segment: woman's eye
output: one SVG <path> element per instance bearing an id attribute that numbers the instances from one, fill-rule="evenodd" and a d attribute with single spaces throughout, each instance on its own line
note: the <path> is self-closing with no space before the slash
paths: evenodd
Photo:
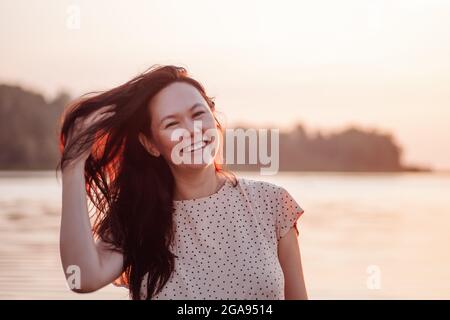
<path id="1" fill-rule="evenodd" d="M 172 123 L 167 124 L 166 127 L 167 128 L 171 126 L 176 124 L 176 122 L 172 122 Z"/>
<path id="2" fill-rule="evenodd" d="M 204 113 L 204 111 L 200 111 L 196 113 L 193 115 L 196 116 Z"/>

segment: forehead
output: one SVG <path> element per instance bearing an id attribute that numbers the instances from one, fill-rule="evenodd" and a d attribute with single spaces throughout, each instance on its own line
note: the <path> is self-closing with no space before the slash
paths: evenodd
<path id="1" fill-rule="evenodd" d="M 203 97 L 197 89 L 190 84 L 182 82 L 175 82 L 164 88 L 153 97 L 149 104 L 152 116 L 156 120 L 163 118 L 163 117 L 177 113 L 181 113 L 188 110 L 191 106 L 197 102 L 206 103 Z"/>

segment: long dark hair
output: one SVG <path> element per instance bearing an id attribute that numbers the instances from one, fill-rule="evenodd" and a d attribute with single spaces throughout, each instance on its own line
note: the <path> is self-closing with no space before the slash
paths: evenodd
<path id="1" fill-rule="evenodd" d="M 113 283 L 128 286 L 131 299 L 139 299 L 142 278 L 148 271 L 147 286 L 147 298 L 150 299 L 164 287 L 174 269 L 174 254 L 169 250 L 174 238 L 173 217 L 173 196 L 175 184 L 173 175 L 166 161 L 162 156 L 154 157 L 143 147 L 138 138 L 140 131 L 148 137 L 151 133 L 148 103 L 161 89 L 176 81 L 186 82 L 194 86 L 206 100 L 213 113 L 223 140 L 223 128 L 216 117 L 214 99 L 209 97 L 200 83 L 189 76 L 185 68 L 170 65 L 166 66 L 154 65 L 144 72 L 124 84 L 105 92 L 94 92 L 93 96 L 85 95 L 67 107 L 61 119 L 60 143 L 61 157 L 56 170 L 61 170 L 81 153 L 90 150 L 90 154 L 86 161 L 84 171 L 87 196 L 95 207 L 93 230 L 94 236 L 110 244 L 113 250 L 121 252 L 124 256 L 123 274 Z M 67 138 L 78 118 L 83 118 L 106 106 L 112 106 L 113 116 L 99 120 L 82 132 L 73 144 L 66 144 Z M 217 157 L 214 162 L 215 170 L 229 177 L 234 175 L 223 168 Z"/>

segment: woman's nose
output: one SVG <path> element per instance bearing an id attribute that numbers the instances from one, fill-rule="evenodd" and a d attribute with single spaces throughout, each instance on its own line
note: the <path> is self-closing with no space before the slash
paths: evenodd
<path id="1" fill-rule="evenodd" d="M 199 139 L 200 138 L 203 131 L 202 128 L 202 123 L 200 120 L 196 120 L 194 121 L 190 121 L 187 129 L 190 135 L 191 139 L 195 139 L 195 138 Z M 197 135 L 200 137 L 195 137 Z"/>

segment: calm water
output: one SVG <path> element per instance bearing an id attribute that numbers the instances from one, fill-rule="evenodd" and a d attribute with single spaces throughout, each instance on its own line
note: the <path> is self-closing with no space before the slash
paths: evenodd
<path id="1" fill-rule="evenodd" d="M 378 299 L 382 298 L 431 299 L 450 299 L 450 174 L 394 174 L 284 173 L 272 178 L 238 172 L 238 176 L 269 181 L 285 187 L 305 210 L 304 215 L 299 219 L 300 243 L 308 292 L 311 299 Z M 59 257 L 59 230 L 61 203 L 61 181 L 56 179 L 54 172 L 0 172 L 0 299 L 10 298 L 35 299 L 128 299 L 127 290 L 110 285 L 94 293 L 81 295 L 73 293 L 67 289 Z"/>

